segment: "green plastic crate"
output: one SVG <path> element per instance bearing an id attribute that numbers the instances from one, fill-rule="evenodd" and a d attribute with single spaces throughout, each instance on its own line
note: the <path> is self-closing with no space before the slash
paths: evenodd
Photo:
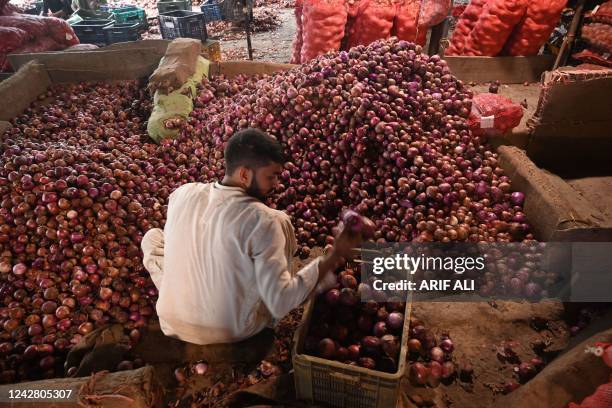
<path id="1" fill-rule="evenodd" d="M 114 17 L 112 13 L 103 11 L 82 10 L 78 10 L 73 13 L 71 17 L 67 20 L 68 24 L 72 25 L 83 21 L 90 20 L 114 20 Z"/>
<path id="2" fill-rule="evenodd" d="M 191 0 L 182 0 L 178 1 L 161 1 L 157 2 L 157 7 L 160 14 L 176 11 L 182 10 L 191 11 L 192 9 Z"/>
<path id="3" fill-rule="evenodd" d="M 127 6 L 119 8 L 109 10 L 114 14 L 116 23 L 121 24 L 134 23 L 138 23 L 140 27 L 147 27 L 147 19 L 145 10 L 141 8 L 134 6 Z"/>

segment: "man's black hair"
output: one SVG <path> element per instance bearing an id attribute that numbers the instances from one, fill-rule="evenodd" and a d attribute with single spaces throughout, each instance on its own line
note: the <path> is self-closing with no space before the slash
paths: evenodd
<path id="1" fill-rule="evenodd" d="M 243 166 L 255 169 L 274 163 L 284 164 L 286 160 L 281 144 L 275 138 L 260 130 L 252 128 L 248 128 L 232 135 L 227 144 L 224 153 L 226 174 L 231 176 L 238 167 Z"/>

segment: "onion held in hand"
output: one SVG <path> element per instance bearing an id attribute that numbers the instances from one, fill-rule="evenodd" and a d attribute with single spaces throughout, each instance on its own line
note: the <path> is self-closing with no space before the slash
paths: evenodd
<path id="1" fill-rule="evenodd" d="M 352 210 L 346 210 L 342 216 L 342 221 L 345 226 L 355 233 L 361 233 L 364 239 L 371 239 L 374 235 L 376 226 L 373 221 L 368 218 L 363 216 Z"/>

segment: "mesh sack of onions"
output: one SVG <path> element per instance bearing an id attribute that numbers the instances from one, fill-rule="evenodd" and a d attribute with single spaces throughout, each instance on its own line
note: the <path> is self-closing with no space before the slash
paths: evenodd
<path id="1" fill-rule="evenodd" d="M 305 0 L 302 5 L 301 26 L 302 41 L 301 54 L 301 62 L 305 62 L 310 60 L 327 52 L 339 50 L 344 36 L 348 13 L 346 5 L 342 0 Z"/>
<path id="2" fill-rule="evenodd" d="M 503 96 L 492 93 L 481 93 L 474 95 L 472 109 L 468 122 L 473 134 L 485 134 L 488 136 L 500 136 L 510 131 L 515 127 L 519 125 L 523 115 L 523 110 L 522 106 Z"/>
<path id="3" fill-rule="evenodd" d="M 419 16 L 420 6 L 420 2 L 416 0 L 407 0 L 400 4 L 399 3 L 397 14 L 393 23 L 392 34 L 402 40 L 417 42 L 417 20 Z"/>
<path id="4" fill-rule="evenodd" d="M 348 47 L 353 47 L 359 45 L 367 45 L 379 39 L 387 39 L 390 35 L 394 20 L 397 13 L 397 5 L 393 2 L 389 0 L 360 0 L 357 12 L 348 34 Z"/>
<path id="5" fill-rule="evenodd" d="M 612 1 L 607 1 L 599 6 L 595 12 L 591 16 L 592 21 L 600 23 L 612 24 Z"/>

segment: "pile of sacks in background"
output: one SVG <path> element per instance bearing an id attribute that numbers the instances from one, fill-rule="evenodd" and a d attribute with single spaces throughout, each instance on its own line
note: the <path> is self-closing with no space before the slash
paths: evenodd
<path id="1" fill-rule="evenodd" d="M 297 30 L 293 44 L 292 63 L 305 63 L 318 56 L 331 51 L 346 50 L 359 45 L 367 45 L 379 39 L 386 39 L 391 36 L 424 45 L 428 29 L 444 21 L 452 6 L 452 0 L 296 0 L 295 11 Z"/>
<path id="2" fill-rule="evenodd" d="M 590 23 L 583 26 L 582 29 L 581 37 L 588 45 L 588 49 L 573 55 L 574 58 L 587 63 L 592 63 L 608 67 L 612 67 L 612 1 L 609 1 L 594 9 L 590 16 Z"/>
<path id="3" fill-rule="evenodd" d="M 504 55 L 515 56 L 535 56 L 548 39 L 560 19 L 561 14 L 568 0 L 472 0 L 460 16 L 458 20 L 445 55 L 490 56 Z"/>
<path id="4" fill-rule="evenodd" d="M 7 0 L 0 0 L 0 72 L 7 72 L 12 70 L 7 58 L 7 54 L 29 53 L 61 50 L 80 43 L 73 30 L 67 22 L 58 18 L 19 14 L 14 7 L 9 4 Z"/>

